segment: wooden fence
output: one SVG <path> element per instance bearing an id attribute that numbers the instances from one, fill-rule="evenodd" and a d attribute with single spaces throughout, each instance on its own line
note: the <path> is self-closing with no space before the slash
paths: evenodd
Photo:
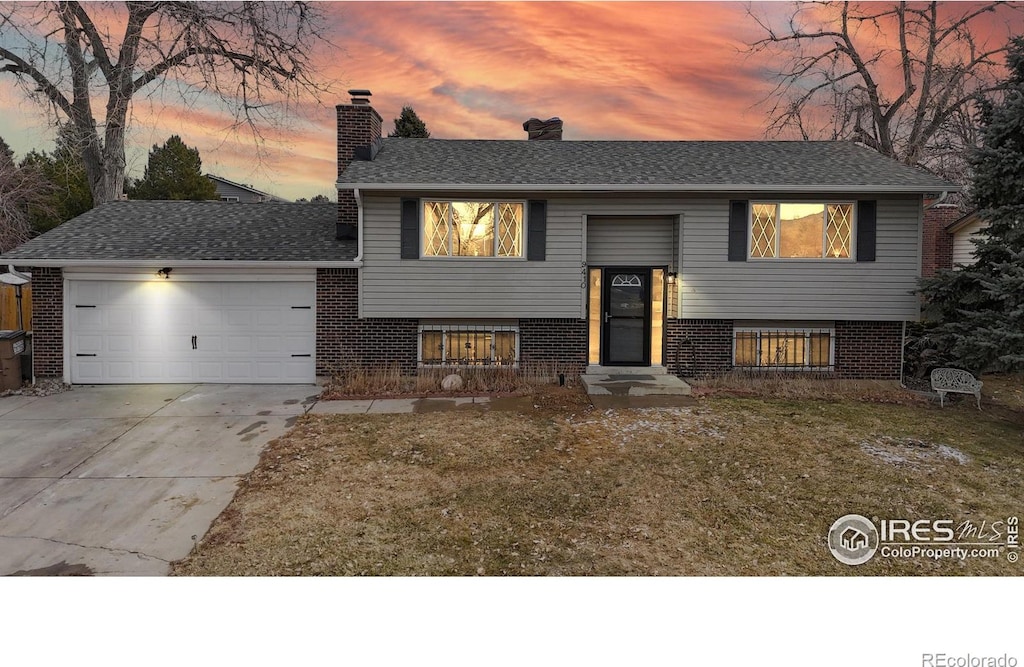
<path id="1" fill-rule="evenodd" d="M 18 302 L 16 296 L 17 287 L 11 285 L 0 283 L 0 330 L 22 329 L 31 330 L 32 295 L 31 284 L 22 286 L 22 324 L 19 328 L 18 311 Z"/>

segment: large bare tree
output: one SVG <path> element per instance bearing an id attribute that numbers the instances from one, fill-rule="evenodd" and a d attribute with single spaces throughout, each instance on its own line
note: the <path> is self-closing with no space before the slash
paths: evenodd
<path id="1" fill-rule="evenodd" d="M 760 26 L 763 36 L 749 46 L 749 52 L 778 64 L 776 86 L 764 101 L 769 111 L 766 133 L 770 136 L 798 136 L 804 139 L 853 139 L 907 164 L 923 166 L 962 183 L 968 179 L 965 153 L 978 142 L 977 103 L 984 97 L 999 93 L 1004 87 L 1005 59 L 1014 24 L 1019 32 L 1023 6 L 1006 3 L 911 3 L 795 2 L 783 20 L 769 18 L 779 10 L 770 5 L 752 6 L 747 12 Z M 1001 22 L 1006 28 L 993 30 Z"/>
<path id="2" fill-rule="evenodd" d="M 20 167 L 15 164 L 13 153 L 4 140 L 0 137 L 0 253 L 7 251 L 28 240 L 31 236 L 30 212 L 33 210 L 51 212 L 49 199 L 56 188 L 35 164 L 28 164 Z"/>
<path id="3" fill-rule="evenodd" d="M 126 133 L 133 101 L 140 93 L 147 94 L 173 79 L 187 101 L 212 95 L 234 112 L 235 126 L 248 126 L 258 140 L 261 127 L 283 120 L 281 110 L 305 96 L 319 97 L 330 85 L 317 80 L 313 57 L 316 46 L 327 43 L 324 31 L 329 24 L 315 4 L 301 2 L 148 2 L 103 3 L 43 2 L 39 3 L 3 3 L 0 7 L 0 74 L 13 75 L 27 94 L 52 111 L 58 124 L 70 124 L 78 136 L 93 198 L 97 204 L 119 198 L 124 190 Z"/>

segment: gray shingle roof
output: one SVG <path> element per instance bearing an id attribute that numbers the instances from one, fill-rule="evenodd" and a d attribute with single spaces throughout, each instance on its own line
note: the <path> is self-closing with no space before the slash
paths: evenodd
<path id="1" fill-rule="evenodd" d="M 715 189 L 791 189 L 798 188 L 924 191 L 957 189 L 955 185 L 943 181 L 919 169 L 909 167 L 850 142 L 751 141 L 553 141 L 394 139 L 386 139 L 373 161 L 353 161 L 339 179 L 339 183 L 366 186 L 396 184 L 454 185 L 537 185 L 558 186 L 617 185 L 640 189 L 646 186 L 674 187 L 684 190 Z"/>
<path id="2" fill-rule="evenodd" d="M 213 201 L 120 201 L 103 204 L 0 256 L 0 260 L 16 263 L 38 260 L 85 260 L 162 261 L 201 260 L 264 261 L 340 261 L 353 259 L 357 253 L 356 242 L 336 240 L 337 205 L 329 203 L 278 203 L 244 204 Z"/>

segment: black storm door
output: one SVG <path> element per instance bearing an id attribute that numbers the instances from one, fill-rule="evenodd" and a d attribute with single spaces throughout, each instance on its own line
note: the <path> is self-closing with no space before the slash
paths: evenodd
<path id="1" fill-rule="evenodd" d="M 650 306 L 651 272 L 649 268 L 609 268 L 604 270 L 603 319 L 603 338 L 602 364 L 612 366 L 650 366 Z"/>

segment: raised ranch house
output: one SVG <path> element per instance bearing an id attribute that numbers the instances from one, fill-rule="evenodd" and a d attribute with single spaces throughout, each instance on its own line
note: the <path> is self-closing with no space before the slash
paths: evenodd
<path id="1" fill-rule="evenodd" d="M 307 382 L 345 366 L 396 363 L 411 374 L 422 366 L 496 366 L 544 364 L 571 374 L 592 367 L 640 367 L 686 375 L 722 372 L 733 368 L 811 370 L 858 378 L 896 378 L 900 372 L 903 324 L 918 319 L 919 304 L 912 291 L 921 272 L 923 197 L 957 187 L 848 142 L 501 141 L 381 138 L 382 120 L 364 91 L 352 91 L 352 102 L 337 107 L 338 205 L 267 203 L 251 207 L 212 202 L 114 202 L 105 204 L 5 254 L 4 262 L 32 270 L 34 281 L 34 363 L 36 376 L 61 376 L 73 383 L 170 382 Z M 559 140 L 560 130 L 533 133 Z"/>

